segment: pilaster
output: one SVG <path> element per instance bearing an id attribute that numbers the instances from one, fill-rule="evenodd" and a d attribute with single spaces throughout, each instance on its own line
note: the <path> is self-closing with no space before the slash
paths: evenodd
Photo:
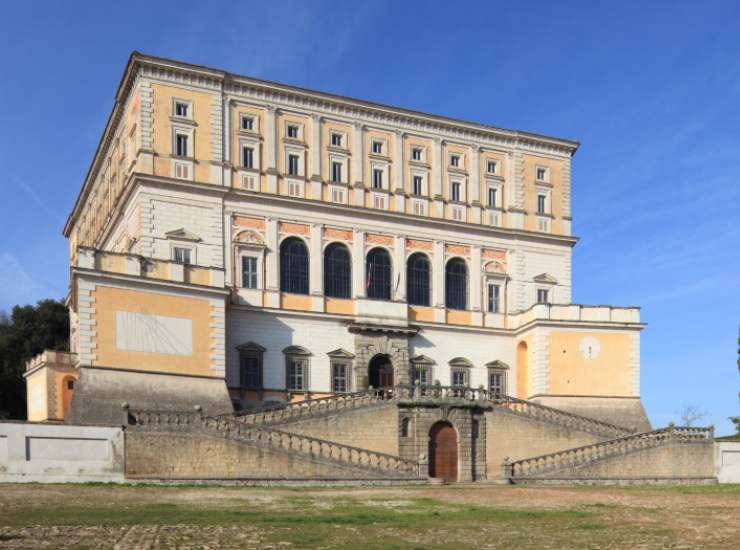
<path id="1" fill-rule="evenodd" d="M 322 166 L 322 153 L 321 132 L 323 117 L 313 114 L 311 127 L 312 129 L 312 139 L 310 144 L 311 160 L 311 195 L 314 200 L 321 200 L 323 193 Z"/>
<path id="2" fill-rule="evenodd" d="M 278 220 L 274 218 L 267 218 L 265 235 L 266 243 L 265 265 L 266 297 L 266 306 L 276 308 L 280 306 L 279 271 L 279 233 Z"/>
<path id="3" fill-rule="evenodd" d="M 323 228 L 322 224 L 312 224 L 310 228 L 309 277 L 309 292 L 312 298 L 312 311 L 323 311 L 324 307 L 323 292 L 322 284 L 323 280 L 323 267 L 322 238 Z"/>
<path id="4" fill-rule="evenodd" d="M 277 116 L 278 112 L 274 105 L 267 105 L 265 119 L 266 141 L 266 156 L 267 192 L 277 194 L 278 190 L 278 167 L 279 129 L 277 122 Z"/>
<path id="5" fill-rule="evenodd" d="M 362 298 L 366 296 L 365 273 L 365 232 L 354 229 L 353 240 L 352 269 L 352 288 L 353 298 Z"/>

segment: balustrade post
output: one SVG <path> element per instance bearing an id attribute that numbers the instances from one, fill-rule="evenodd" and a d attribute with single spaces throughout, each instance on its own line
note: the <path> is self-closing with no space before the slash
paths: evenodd
<path id="1" fill-rule="evenodd" d="M 502 465 L 502 474 L 504 478 L 509 479 L 513 479 L 513 465 L 510 461 L 508 456 L 503 459 Z"/>

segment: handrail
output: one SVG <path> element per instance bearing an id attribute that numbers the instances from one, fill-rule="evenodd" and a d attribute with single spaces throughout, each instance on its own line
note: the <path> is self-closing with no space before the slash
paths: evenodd
<path id="1" fill-rule="evenodd" d="M 610 437 L 617 437 L 634 433 L 635 430 L 600 420 L 510 396 L 496 394 L 486 389 L 463 386 L 417 385 L 411 386 L 395 386 L 384 388 L 372 389 L 346 394 L 340 394 L 290 403 L 266 410 L 253 410 L 230 415 L 242 422 L 252 424 L 274 424 L 337 410 L 358 408 L 386 401 L 405 399 L 484 401 L 518 414 L 523 414 L 537 419 L 557 422 L 568 427 L 579 429 Z"/>
<path id="2" fill-rule="evenodd" d="M 397 456 L 303 435 L 295 434 L 267 427 L 247 424 L 225 416 L 212 417 L 203 415 L 200 411 L 133 411 L 127 411 L 126 420 L 131 425 L 153 428 L 167 427 L 172 428 L 193 426 L 220 434 L 224 437 L 239 440 L 243 440 L 287 451 L 300 453 L 315 458 L 328 460 L 350 466 L 358 467 L 396 476 L 417 476 L 421 474 L 419 464 Z"/>
<path id="3" fill-rule="evenodd" d="M 642 433 L 625 436 L 589 445 L 573 448 L 511 462 L 505 462 L 504 466 L 507 470 L 507 476 L 511 478 L 517 478 L 537 475 L 551 471 L 578 465 L 631 451 L 659 446 L 671 442 L 694 443 L 714 440 L 714 428 L 680 427 L 670 426 L 668 427 Z"/>

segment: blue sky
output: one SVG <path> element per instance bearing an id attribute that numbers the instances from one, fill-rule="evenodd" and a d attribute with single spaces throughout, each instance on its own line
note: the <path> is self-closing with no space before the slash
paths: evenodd
<path id="1" fill-rule="evenodd" d="M 725 433 L 731 431 L 727 416 L 740 413 L 736 346 L 740 308 L 740 1 L 556 2 L 280 2 L 33 2 L 0 2 L 0 235 L 0 309 L 66 294 L 68 274 L 67 247 L 60 231 L 75 199 L 111 107 L 115 89 L 131 50 L 199 63 L 260 77 L 500 126 L 578 139 L 583 143 L 573 160 L 574 230 L 581 239 L 574 252 L 574 301 L 589 304 L 640 305 L 648 326 L 642 335 L 642 395 L 654 425 L 675 421 L 682 406 L 696 405 Z"/>

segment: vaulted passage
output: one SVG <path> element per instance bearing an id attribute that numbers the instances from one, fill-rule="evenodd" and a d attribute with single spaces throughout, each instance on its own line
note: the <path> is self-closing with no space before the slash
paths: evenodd
<path id="1" fill-rule="evenodd" d="M 429 450 L 429 477 L 440 478 L 448 482 L 456 482 L 458 478 L 458 469 L 457 465 L 458 453 L 458 448 L 457 435 L 453 426 L 448 422 L 438 422 L 432 426 L 430 431 Z"/>
<path id="2" fill-rule="evenodd" d="M 387 355 L 379 354 L 372 358 L 368 367 L 368 384 L 374 388 L 380 388 L 393 386 L 394 382 L 393 369 L 390 359 Z"/>

